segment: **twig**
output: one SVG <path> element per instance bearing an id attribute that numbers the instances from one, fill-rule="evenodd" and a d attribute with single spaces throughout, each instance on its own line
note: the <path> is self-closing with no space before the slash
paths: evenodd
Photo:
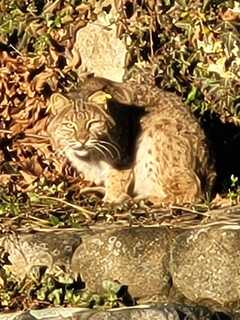
<path id="1" fill-rule="evenodd" d="M 38 198 L 43 199 L 53 200 L 61 203 L 62 203 L 75 209 L 81 212 L 85 218 L 90 219 L 91 219 L 91 216 L 95 216 L 95 213 L 92 212 L 77 205 L 75 205 L 66 201 L 62 199 L 46 196 L 41 196 Z"/>
<path id="2" fill-rule="evenodd" d="M 23 132 L 26 137 L 42 139 L 48 139 L 49 141 L 49 136 L 45 135 L 47 136 L 42 135 L 32 134 Z M 0 133 L 4 133 L 13 135 L 14 133 L 10 130 L 4 129 L 0 129 Z"/>
<path id="3" fill-rule="evenodd" d="M 201 215 L 205 217 L 209 217 L 209 213 L 208 212 L 210 211 L 203 212 L 197 211 L 197 210 L 184 207 L 172 205 L 170 208 L 170 209 L 181 210 L 187 212 L 189 212 L 194 214 Z"/>

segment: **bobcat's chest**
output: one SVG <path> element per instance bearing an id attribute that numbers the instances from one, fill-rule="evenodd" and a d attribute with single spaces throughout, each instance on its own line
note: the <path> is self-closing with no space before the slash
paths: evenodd
<path id="1" fill-rule="evenodd" d="M 77 156 L 73 149 L 68 149 L 65 153 L 65 155 L 73 167 L 79 172 L 83 174 L 85 179 L 94 183 L 97 185 L 101 185 L 105 184 L 109 171 L 109 165 L 105 162 L 100 160 L 92 159 L 94 158 L 83 159 Z"/>

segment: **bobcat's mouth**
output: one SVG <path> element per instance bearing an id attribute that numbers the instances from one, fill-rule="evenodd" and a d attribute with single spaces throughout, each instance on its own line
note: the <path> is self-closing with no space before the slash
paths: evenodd
<path id="1" fill-rule="evenodd" d="M 67 147 L 70 149 L 72 149 L 75 155 L 80 158 L 81 157 L 85 157 L 89 155 L 90 151 L 90 150 L 85 144 L 77 143 L 73 143 L 75 144 L 71 144 Z"/>
<path id="2" fill-rule="evenodd" d="M 68 150 L 72 150 L 72 151 L 76 157 L 81 158 L 85 158 L 94 153 L 96 157 L 96 153 L 103 159 L 107 160 L 112 159 L 120 159 L 120 152 L 118 148 L 118 146 L 113 143 L 108 141 L 102 140 L 91 139 L 91 140 L 84 143 L 76 142 L 68 144 L 66 151 Z"/>
<path id="3" fill-rule="evenodd" d="M 89 151 L 85 149 L 80 149 L 82 150 L 74 150 L 75 155 L 80 158 L 83 157 L 85 157 L 89 155 Z"/>

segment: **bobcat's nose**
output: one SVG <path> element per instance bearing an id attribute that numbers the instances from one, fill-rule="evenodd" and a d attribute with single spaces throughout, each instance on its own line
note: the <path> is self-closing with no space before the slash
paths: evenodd
<path id="1" fill-rule="evenodd" d="M 84 146 L 84 144 L 88 141 L 89 137 L 89 136 L 88 132 L 82 132 L 80 131 L 76 133 L 76 137 L 79 142 Z"/>

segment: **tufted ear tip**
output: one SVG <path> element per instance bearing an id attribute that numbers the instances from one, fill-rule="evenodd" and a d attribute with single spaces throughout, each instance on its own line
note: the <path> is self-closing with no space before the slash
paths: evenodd
<path id="1" fill-rule="evenodd" d="M 91 95 L 89 96 L 88 100 L 89 102 L 93 102 L 99 104 L 104 104 L 104 106 L 107 102 L 107 100 L 112 99 L 112 96 L 108 93 L 105 92 L 101 90 L 99 90 L 97 91 Z"/>
<path id="2" fill-rule="evenodd" d="M 50 100 L 49 106 L 48 109 L 52 114 L 56 114 L 69 104 L 69 99 L 62 94 L 60 93 L 55 93 L 51 95 Z"/>

